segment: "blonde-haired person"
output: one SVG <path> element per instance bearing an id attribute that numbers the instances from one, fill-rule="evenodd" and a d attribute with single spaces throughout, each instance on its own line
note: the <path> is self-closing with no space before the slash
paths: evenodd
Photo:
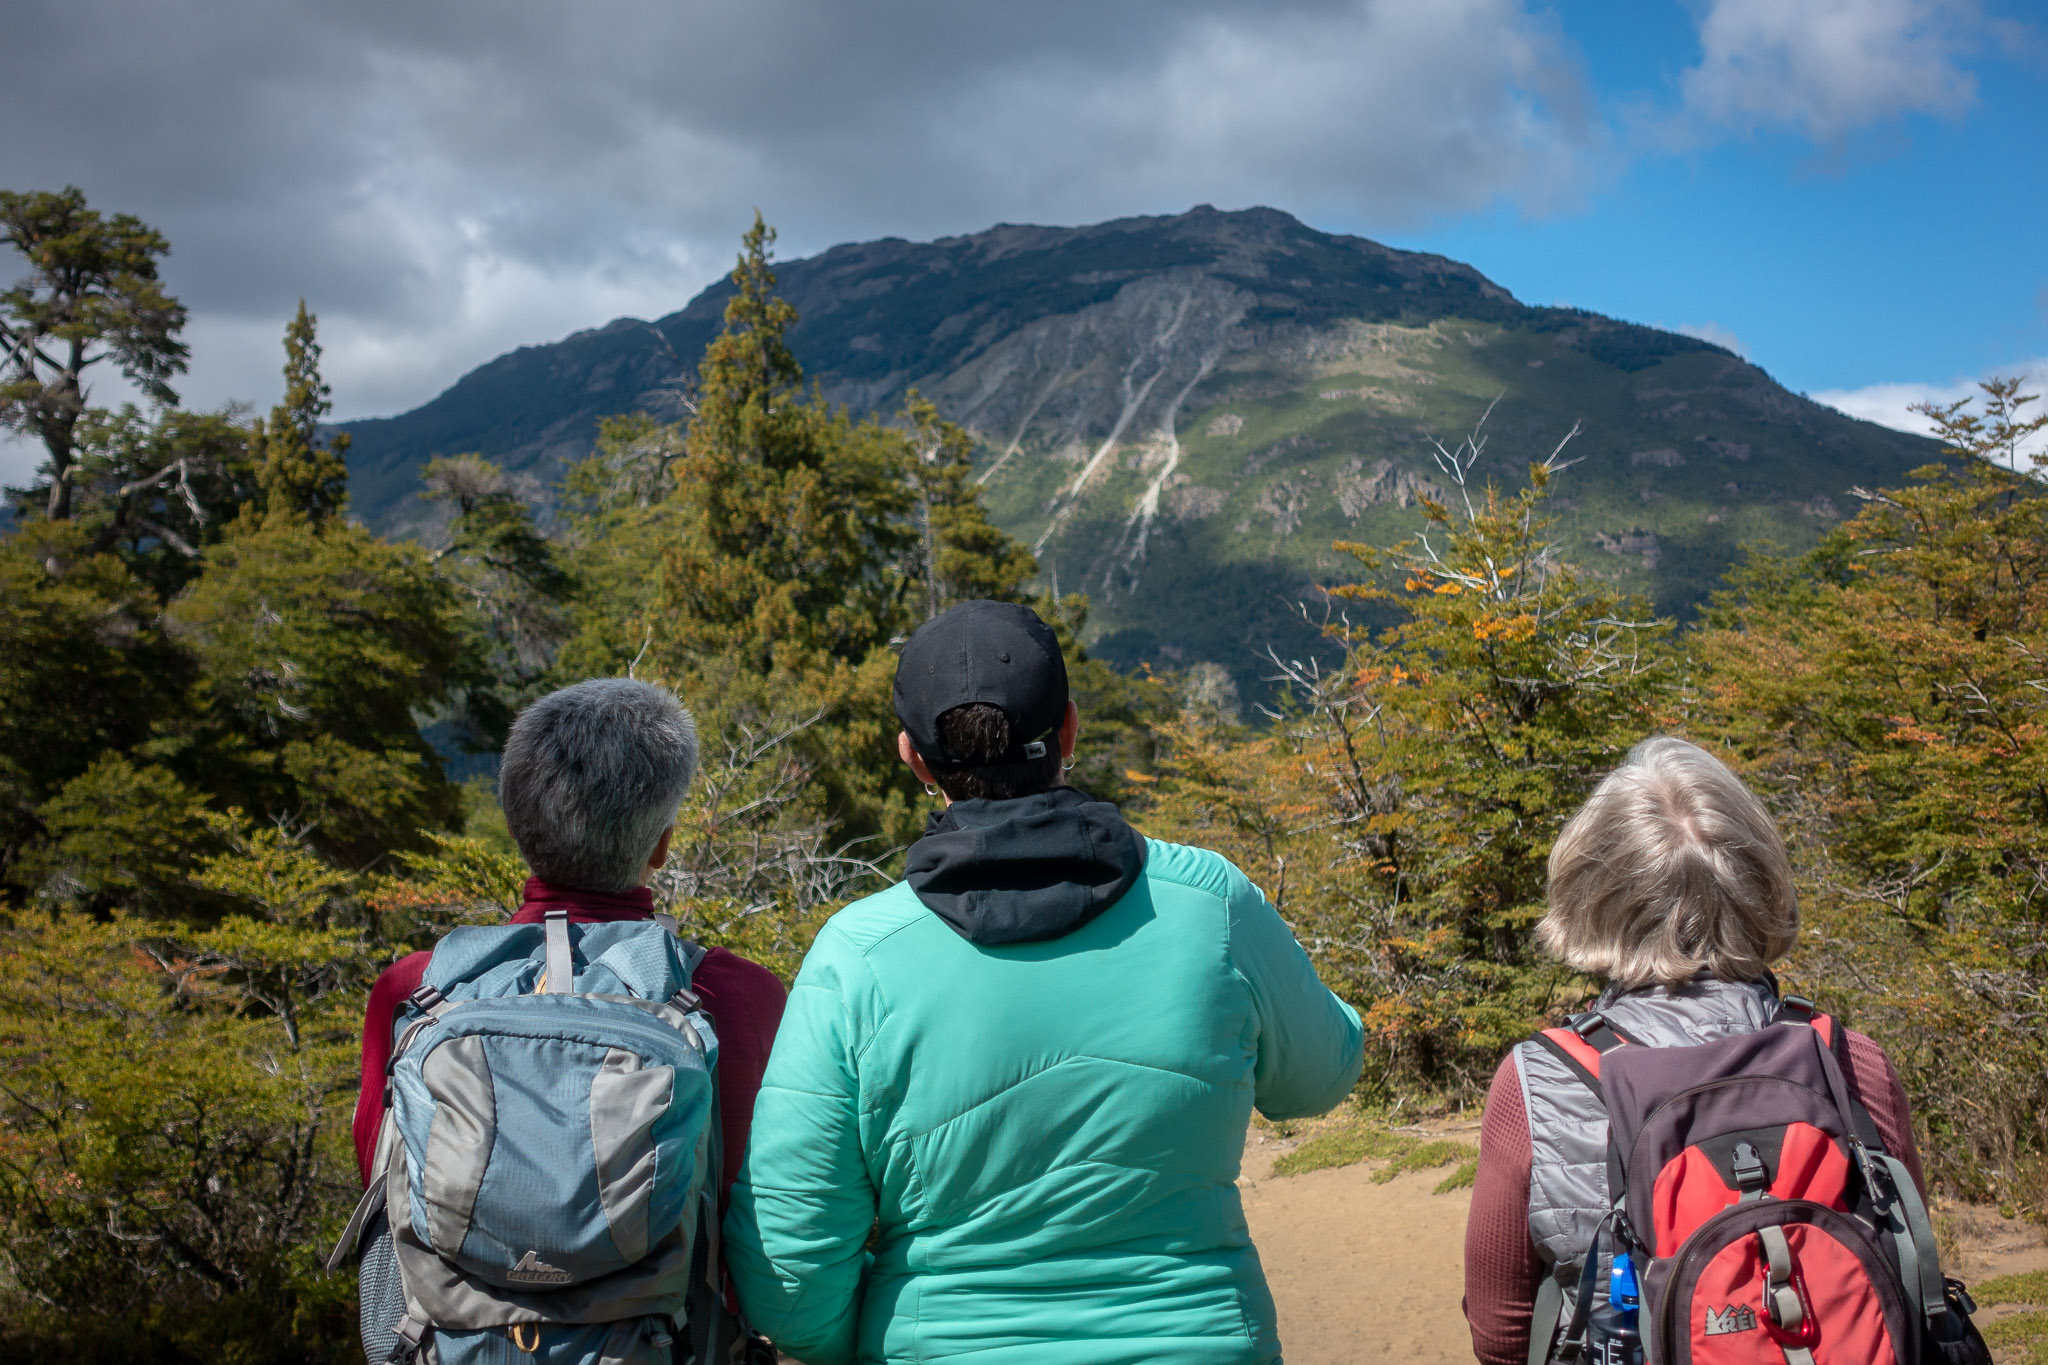
<path id="1" fill-rule="evenodd" d="M 1767 811 L 1735 774 L 1705 750 L 1676 737 L 1658 736 L 1639 744 L 1599 786 L 1558 837 L 1549 860 L 1549 908 L 1537 931 L 1540 943 L 1562 962 L 1608 982 L 1596 1007 L 1628 1035 L 1654 1047 L 1704 1043 L 1762 1028 L 1776 1017 L 1779 996 L 1769 968 L 1796 943 L 1799 912 L 1783 842 Z M 1532 1322 L 1540 1288 L 1546 1279 L 1576 1285 L 1578 1265 L 1606 1208 L 1606 1121 L 1591 1094 L 1541 1049 L 1525 1043 L 1512 1050 L 1495 1075 L 1488 1095 L 1465 1251 L 1465 1306 L 1476 1357 L 1484 1365 L 1523 1365 L 1532 1359 L 1532 1328 L 1551 1341 L 1557 1324 Z M 1861 1034 L 1845 1030 L 1845 1074 L 1854 1097 L 1869 1111 L 1888 1150 L 1899 1155 L 1925 1188 L 1907 1105 L 1897 1074 L 1879 1047 Z"/>

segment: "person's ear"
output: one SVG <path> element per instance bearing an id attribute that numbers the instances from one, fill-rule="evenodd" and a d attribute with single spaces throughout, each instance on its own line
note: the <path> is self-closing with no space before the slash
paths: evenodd
<path id="1" fill-rule="evenodd" d="M 920 782 L 929 785 L 936 785 L 927 763 L 915 747 L 907 731 L 899 731 L 897 746 L 899 756 L 911 769 Z"/>
<path id="2" fill-rule="evenodd" d="M 1070 701 L 1060 727 L 1058 738 L 1061 758 L 1063 762 L 1072 758 L 1076 747 L 1078 736 L 1078 706 Z"/>
<path id="3" fill-rule="evenodd" d="M 649 871 L 657 870 L 664 866 L 669 859 L 675 827 L 673 822 L 662 834 L 648 860 Z"/>

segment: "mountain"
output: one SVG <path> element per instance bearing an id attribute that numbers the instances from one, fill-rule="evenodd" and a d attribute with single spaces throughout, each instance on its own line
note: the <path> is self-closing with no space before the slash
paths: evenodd
<path id="1" fill-rule="evenodd" d="M 923 244 L 885 238 L 778 265 L 779 289 L 801 313 L 791 341 L 807 372 L 835 402 L 888 411 L 913 384 L 982 439 L 981 473 L 996 520 L 1034 545 L 1047 579 L 1092 595 L 1091 646 L 1119 664 L 1218 662 L 1254 686 L 1265 646 L 1299 654 L 1316 640 L 1297 605 L 1353 571 L 1333 540 L 1395 541 L 1418 528 L 1417 495 L 1446 489 L 1430 443 L 1452 446 L 1488 413 L 1477 477 L 1513 485 L 1578 424 L 1573 467 L 1554 484 L 1564 537 L 1580 564 L 1678 614 L 1697 606 L 1748 542 L 1802 548 L 1851 510 L 1850 488 L 1892 482 L 1937 456 L 1934 442 L 1855 420 L 1784 390 L 1760 369 L 1708 342 L 1567 308 L 1524 306 L 1469 265 L 1312 229 L 1276 209 L 1189 212 L 1071 229 L 1011 225 Z M 627 319 L 496 358 L 414 412 L 350 424 L 353 505 L 374 526 L 401 533 L 424 526 L 416 470 L 431 455 L 475 450 L 546 485 L 592 445 L 599 416 L 642 408 L 670 418 L 731 292 L 723 281 L 660 320 Z"/>

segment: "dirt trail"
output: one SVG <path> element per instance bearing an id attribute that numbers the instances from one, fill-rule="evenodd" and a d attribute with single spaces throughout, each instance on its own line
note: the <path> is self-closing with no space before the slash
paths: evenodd
<path id="1" fill-rule="evenodd" d="M 1293 1145 L 1255 1131 L 1246 1152 L 1242 1185 L 1247 1216 L 1277 1303 L 1287 1365 L 1359 1365 L 1364 1362 L 1401 1362 L 1405 1365 L 1457 1365 L 1473 1361 L 1461 1309 L 1463 1232 L 1471 1192 L 1431 1193 L 1447 1171 L 1406 1173 L 1385 1184 L 1373 1184 L 1371 1163 L 1278 1177 L 1271 1175 L 1273 1162 Z M 2048 1247 L 2037 1230 L 1971 1206 L 1937 1209 L 1952 1273 L 1973 1282 L 2048 1267 Z M 1456 1136 L 1476 1140 L 1476 1132 L 1459 1131 Z"/>
<path id="2" fill-rule="evenodd" d="M 1407 1173 L 1385 1184 L 1372 1183 L 1373 1162 L 1277 1178 L 1270 1173 L 1273 1162 L 1293 1145 L 1255 1131 L 1248 1145 L 1241 1184 L 1248 1221 L 1275 1297 L 1287 1365 L 1351 1365 L 1355 1362 L 1402 1362 L 1406 1365 L 1452 1365 L 1473 1360 L 1461 1308 L 1463 1235 L 1470 1190 L 1433 1194 L 1445 1171 Z"/>

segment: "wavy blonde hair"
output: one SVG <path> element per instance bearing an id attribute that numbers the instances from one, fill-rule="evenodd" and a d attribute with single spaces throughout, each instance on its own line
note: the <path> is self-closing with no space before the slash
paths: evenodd
<path id="1" fill-rule="evenodd" d="M 1655 984 L 1677 986 L 1703 972 L 1727 981 L 1758 979 L 1795 944 L 1800 917 L 1789 862 L 1777 827 L 1756 797 L 1726 765 L 1696 745 L 1672 736 L 1654 736 L 1635 747 L 1567 824 L 1551 850 L 1548 867 L 1548 911 L 1536 928 L 1543 948 L 1578 970 L 1631 987 Z"/>

